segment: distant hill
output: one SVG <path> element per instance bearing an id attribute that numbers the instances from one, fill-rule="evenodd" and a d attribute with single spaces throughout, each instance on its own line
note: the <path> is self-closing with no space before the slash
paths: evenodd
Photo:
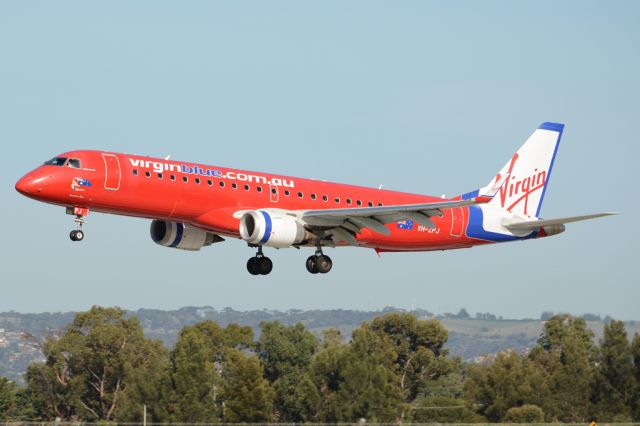
<path id="1" fill-rule="evenodd" d="M 185 326 L 206 320 L 212 320 L 224 326 L 231 323 L 251 326 L 258 335 L 260 322 L 277 320 L 285 324 L 303 323 L 307 328 L 319 335 L 323 329 L 334 327 L 340 329 L 345 338 L 350 337 L 352 330 L 364 322 L 388 312 L 405 311 L 391 307 L 376 311 L 342 310 L 299 310 L 279 311 L 267 310 L 239 311 L 229 308 L 218 310 L 210 306 L 198 307 L 187 307 L 171 311 L 144 309 L 128 312 L 138 318 L 147 336 L 164 342 L 167 347 L 173 347 L 180 330 Z M 458 315 L 448 314 L 436 316 L 422 308 L 411 312 L 421 318 L 438 318 L 449 332 L 449 340 L 447 347 L 452 355 L 459 356 L 468 361 L 473 361 L 484 355 L 491 355 L 503 350 L 510 349 L 522 352 L 533 346 L 543 327 L 544 321 L 531 319 L 519 320 L 493 319 L 493 314 L 478 314 L 482 319 L 471 318 L 464 309 Z M 40 360 L 42 356 L 36 342 L 51 334 L 57 334 L 73 320 L 76 312 L 28 314 L 6 312 L 0 314 L 0 375 L 18 381 L 30 362 Z M 594 332 L 598 340 L 602 335 L 603 321 L 588 321 L 589 326 Z M 640 321 L 631 321 L 626 323 L 629 336 L 640 332 Z M 25 333 L 31 334 L 34 338 L 26 338 Z"/>

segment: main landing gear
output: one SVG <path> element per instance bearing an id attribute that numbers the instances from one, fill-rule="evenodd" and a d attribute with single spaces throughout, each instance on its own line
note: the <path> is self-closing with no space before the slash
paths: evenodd
<path id="1" fill-rule="evenodd" d="M 88 215 L 90 209 L 78 207 L 74 207 L 72 208 L 67 208 L 67 214 L 71 214 L 77 216 L 74 220 L 77 225 L 77 229 L 71 231 L 69 236 L 72 241 L 82 241 L 84 238 L 84 231 L 81 229 L 85 221 L 84 217 Z"/>
<path id="2" fill-rule="evenodd" d="M 250 245 L 250 247 L 257 247 L 258 250 L 255 256 L 248 259 L 247 264 L 247 270 L 252 275 L 267 275 L 273 270 L 273 264 L 271 260 L 263 254 L 262 246 L 258 246 Z M 313 274 L 327 274 L 332 268 L 332 261 L 330 257 L 323 254 L 321 247 L 318 247 L 314 255 L 310 256 L 306 261 L 306 267 L 309 272 Z"/>
<path id="3" fill-rule="evenodd" d="M 321 247 L 317 247 L 315 255 L 310 256 L 306 261 L 306 267 L 308 271 L 313 274 L 321 273 L 323 274 L 327 273 L 331 270 L 332 266 L 332 261 L 330 257 L 323 254 Z"/>
<path id="4" fill-rule="evenodd" d="M 258 251 L 254 257 L 250 258 L 247 262 L 247 269 L 250 274 L 255 275 L 267 275 L 271 272 L 273 268 L 273 264 L 271 260 L 263 254 L 262 250 L 262 246 L 258 246 Z"/>

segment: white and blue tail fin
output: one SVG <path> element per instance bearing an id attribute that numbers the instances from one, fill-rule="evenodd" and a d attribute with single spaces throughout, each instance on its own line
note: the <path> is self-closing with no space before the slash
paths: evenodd
<path id="1" fill-rule="evenodd" d="M 483 188 L 479 189 L 480 193 L 486 192 L 496 186 L 496 182 L 506 179 L 493 199 L 489 204 L 498 206 L 518 216 L 538 217 L 547 187 L 563 130 L 565 124 L 546 122 L 541 124 L 491 181 Z"/>

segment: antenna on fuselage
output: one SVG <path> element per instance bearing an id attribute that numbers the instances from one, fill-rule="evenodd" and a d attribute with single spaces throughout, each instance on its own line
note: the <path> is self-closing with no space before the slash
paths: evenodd
<path id="1" fill-rule="evenodd" d="M 384 184 L 380 184 L 378 188 L 380 191 L 382 189 L 383 185 Z"/>
<path id="2" fill-rule="evenodd" d="M 171 155 L 170 153 L 169 155 L 168 155 L 164 158 L 166 162 L 167 161 L 170 159 Z"/>

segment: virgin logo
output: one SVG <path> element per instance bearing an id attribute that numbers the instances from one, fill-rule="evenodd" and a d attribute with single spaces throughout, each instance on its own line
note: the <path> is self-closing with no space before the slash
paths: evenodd
<path id="1" fill-rule="evenodd" d="M 523 178 L 519 178 L 512 173 L 519 157 L 517 153 L 512 157 L 509 167 L 509 175 L 506 181 L 502 186 L 499 191 L 501 206 L 510 212 L 521 203 L 524 203 L 523 213 L 528 216 L 528 201 L 531 194 L 545 187 L 547 170 L 540 171 L 536 168 L 530 176 Z M 496 178 L 496 182 L 500 181 L 501 176 L 499 173 Z"/>

